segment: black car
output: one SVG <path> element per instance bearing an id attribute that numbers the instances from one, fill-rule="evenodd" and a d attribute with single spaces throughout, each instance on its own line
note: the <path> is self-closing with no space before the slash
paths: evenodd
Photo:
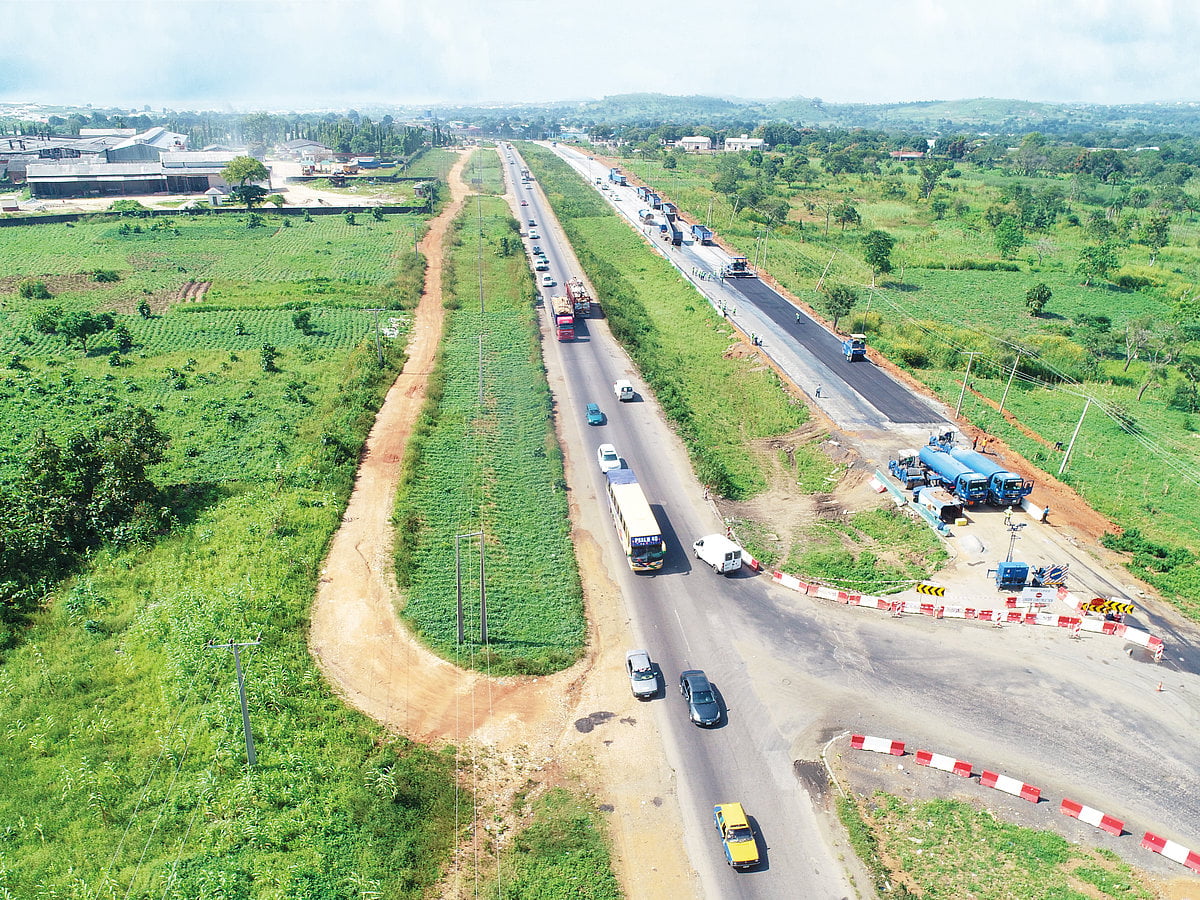
<path id="1" fill-rule="evenodd" d="M 704 672 L 700 670 L 687 670 L 680 674 L 680 693 L 688 704 L 691 721 L 697 725 L 708 726 L 717 724 L 720 719 L 720 710 L 715 693 Z"/>

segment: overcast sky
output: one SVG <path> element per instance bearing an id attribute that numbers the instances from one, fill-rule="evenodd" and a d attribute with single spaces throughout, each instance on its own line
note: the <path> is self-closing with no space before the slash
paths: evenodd
<path id="1" fill-rule="evenodd" d="M 539 102 L 645 91 L 752 98 L 817 97 L 834 102 L 883 102 L 981 97 L 1106 103 L 1200 100 L 1200 0 L 637 0 L 86 0 L 0 0 L 4 34 L 0 60 L 0 100 L 203 109 L 307 109 L 393 103 Z"/>

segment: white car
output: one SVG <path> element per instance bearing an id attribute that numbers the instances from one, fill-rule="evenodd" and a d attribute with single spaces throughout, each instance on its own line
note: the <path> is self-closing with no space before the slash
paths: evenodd
<path id="1" fill-rule="evenodd" d="M 542 285 L 545 287 L 551 287 L 555 286 L 555 281 L 551 275 L 547 274 L 542 276 Z"/>
<path id="2" fill-rule="evenodd" d="M 621 468 L 621 459 L 617 453 L 614 445 L 606 443 L 599 445 L 597 452 L 597 458 L 600 470 L 605 473 L 611 470 Z"/>

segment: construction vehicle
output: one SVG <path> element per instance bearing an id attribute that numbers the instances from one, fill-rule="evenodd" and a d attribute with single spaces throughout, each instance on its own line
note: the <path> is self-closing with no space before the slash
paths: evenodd
<path id="1" fill-rule="evenodd" d="M 676 220 L 678 213 L 678 209 L 673 203 L 667 202 L 663 202 L 660 208 L 663 215 L 667 220 L 673 222 Z"/>
<path id="2" fill-rule="evenodd" d="M 621 173 L 619 169 L 614 167 L 610 169 L 608 177 L 610 182 L 623 186 L 627 184 L 627 179 L 625 175 Z"/>
<path id="3" fill-rule="evenodd" d="M 1017 474 L 1006 469 L 995 461 L 973 450 L 964 447 L 950 446 L 947 451 L 950 455 L 987 479 L 987 499 L 990 504 L 1000 507 L 1018 505 L 1031 493 L 1034 485 L 1032 481 L 1027 481 Z"/>
<path id="4" fill-rule="evenodd" d="M 647 193 L 646 200 L 650 205 L 652 209 L 661 209 L 662 201 L 659 195 L 652 191 Z"/>
<path id="5" fill-rule="evenodd" d="M 866 335 L 861 333 L 854 333 L 842 341 L 842 351 L 843 355 L 848 362 L 865 359 L 866 355 Z"/>
<path id="6" fill-rule="evenodd" d="M 565 286 L 567 293 L 573 304 L 575 318 L 588 317 L 591 313 L 593 301 L 586 287 L 580 278 L 575 278 L 567 281 Z"/>
<path id="7" fill-rule="evenodd" d="M 915 488 L 916 501 L 930 511 L 940 521 L 952 525 L 962 518 L 963 512 L 962 505 L 947 491 L 939 487 L 929 486 Z"/>
<path id="8" fill-rule="evenodd" d="M 649 196 L 652 192 L 648 187 L 642 186 L 635 186 L 635 192 L 638 198 L 642 200 L 648 200 Z"/>
<path id="9" fill-rule="evenodd" d="M 561 342 L 571 341 L 575 338 L 574 319 L 574 305 L 571 300 L 564 296 L 554 296 L 551 300 L 551 310 L 555 326 L 557 339 Z"/>
<path id="10" fill-rule="evenodd" d="M 970 470 L 966 464 L 952 456 L 941 444 L 930 444 L 920 449 L 919 460 L 931 473 L 934 481 L 949 490 L 968 508 L 986 503 L 988 496 L 988 481 L 986 477 L 977 472 Z"/>
<path id="11" fill-rule="evenodd" d="M 754 277 L 755 274 L 754 270 L 750 268 L 748 259 L 743 256 L 733 256 L 728 264 L 721 269 L 721 275 L 723 278 L 736 277 Z"/>
<path id="12" fill-rule="evenodd" d="M 904 449 L 899 451 L 896 458 L 889 460 L 889 473 L 907 489 L 926 485 L 926 471 L 921 464 L 917 451 L 909 449 Z"/>
<path id="13" fill-rule="evenodd" d="M 715 233 L 705 225 L 697 224 L 691 225 L 691 232 L 696 241 L 702 245 L 711 245 Z"/>
<path id="14" fill-rule="evenodd" d="M 683 233 L 678 223 L 674 221 L 664 218 L 659 225 L 661 238 L 675 246 L 681 246 L 683 239 Z"/>

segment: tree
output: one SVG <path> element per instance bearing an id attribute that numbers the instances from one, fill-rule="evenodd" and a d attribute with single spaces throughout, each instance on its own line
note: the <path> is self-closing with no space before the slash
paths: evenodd
<path id="1" fill-rule="evenodd" d="M 123 324 L 119 324 L 113 330 L 113 339 L 118 352 L 124 353 L 129 352 L 133 347 L 133 340 L 132 335 L 128 327 Z"/>
<path id="2" fill-rule="evenodd" d="M 144 299 L 139 302 L 137 309 L 140 316 L 144 319 L 150 319 L 152 316 L 152 311 L 149 303 Z"/>
<path id="3" fill-rule="evenodd" d="M 275 361 L 278 355 L 277 348 L 273 345 L 266 343 L 261 346 L 260 357 L 260 364 L 263 371 L 270 373 L 279 371 Z"/>
<path id="4" fill-rule="evenodd" d="M 1091 286 L 1092 281 L 1097 278 L 1107 278 L 1110 272 L 1119 265 L 1119 260 L 1110 244 L 1100 244 L 1084 247 L 1079 252 L 1079 260 L 1076 267 L 1076 272 L 1083 277 L 1085 286 Z"/>
<path id="5" fill-rule="evenodd" d="M 865 252 L 865 260 L 871 267 L 875 275 L 887 273 L 892 270 L 890 254 L 895 244 L 895 239 L 886 232 L 877 229 L 869 232 L 862 237 L 862 242 Z"/>
<path id="6" fill-rule="evenodd" d="M 263 201 L 267 194 L 266 189 L 254 183 L 269 180 L 269 172 L 262 162 L 249 156 L 236 157 L 222 170 L 221 177 L 229 184 L 237 184 L 230 191 L 231 196 L 238 202 L 243 203 L 248 209 Z"/>
<path id="7" fill-rule="evenodd" d="M 296 329 L 307 335 L 311 333 L 313 329 L 311 318 L 311 311 L 304 309 L 295 312 L 292 317 L 293 324 Z"/>
<path id="8" fill-rule="evenodd" d="M 1026 305 L 1030 310 L 1034 317 L 1039 317 L 1046 306 L 1052 298 L 1052 292 L 1045 283 L 1039 283 L 1026 291 Z"/>
<path id="9" fill-rule="evenodd" d="M 994 238 L 996 245 L 1003 259 L 1012 259 L 1016 253 L 1025 243 L 1025 234 L 1016 216 L 1005 216 L 996 227 Z"/>
<path id="10" fill-rule="evenodd" d="M 107 313 L 98 315 L 89 312 L 73 311 L 65 314 L 58 324 L 58 332 L 65 338 L 68 343 L 77 342 L 86 356 L 88 340 L 91 336 L 114 329 L 114 320 L 112 315 Z"/>
<path id="11" fill-rule="evenodd" d="M 228 183 L 243 186 L 253 182 L 265 181 L 269 179 L 269 172 L 262 162 L 249 156 L 240 156 L 232 159 L 222 172 L 221 177 Z"/>
<path id="12" fill-rule="evenodd" d="M 241 185 L 231 188 L 230 194 L 236 202 L 243 204 L 249 209 L 263 202 L 267 195 L 266 189 L 258 185 L 248 184 L 250 185 Z"/>
<path id="13" fill-rule="evenodd" d="M 41 334 L 53 334 L 57 333 L 60 321 L 63 315 L 63 309 L 58 304 L 39 308 L 34 313 L 31 320 L 32 327 Z"/>
<path id="14" fill-rule="evenodd" d="M 1125 352 L 1126 360 L 1123 371 L 1127 372 L 1133 359 L 1139 355 L 1139 351 L 1143 350 L 1151 339 L 1153 328 L 1153 319 L 1148 316 L 1140 316 L 1126 322 L 1124 333 Z"/>
<path id="15" fill-rule="evenodd" d="M 1156 261 L 1158 252 L 1169 243 L 1170 233 L 1170 214 L 1159 211 L 1151 214 L 1141 229 L 1141 241 L 1151 249 L 1150 264 L 1153 265 Z"/>
<path id="16" fill-rule="evenodd" d="M 922 198 L 926 199 L 930 197 L 948 166 L 945 162 L 939 160 L 922 163 L 919 167 L 919 193 Z"/>
<path id="17" fill-rule="evenodd" d="M 851 202 L 847 200 L 838 205 L 831 211 L 834 218 L 839 224 L 843 233 L 848 224 L 857 227 L 861 224 L 861 216 L 857 209 Z"/>
<path id="18" fill-rule="evenodd" d="M 822 306 L 827 315 L 833 319 L 833 328 L 836 332 L 839 319 L 849 313 L 856 304 L 858 299 L 857 293 L 850 287 L 838 284 L 830 287 L 823 293 Z"/>

